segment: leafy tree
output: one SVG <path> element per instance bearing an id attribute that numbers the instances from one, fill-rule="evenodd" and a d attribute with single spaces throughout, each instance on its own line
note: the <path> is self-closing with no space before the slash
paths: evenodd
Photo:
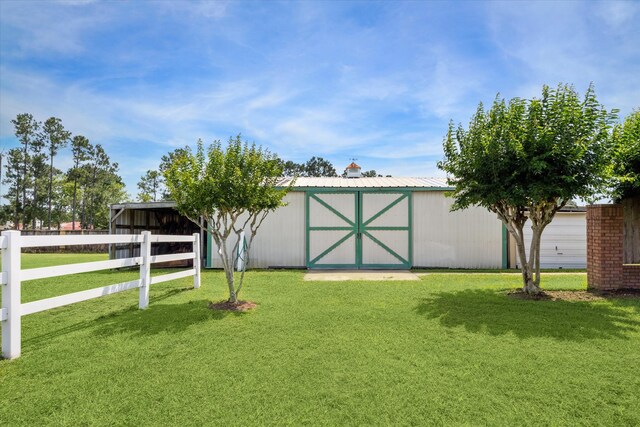
<path id="1" fill-rule="evenodd" d="M 67 175 L 56 169 L 53 174 L 52 197 L 51 196 L 52 204 L 52 215 L 51 217 L 52 223 L 56 224 L 58 229 L 60 228 L 62 222 L 70 221 L 71 217 L 71 210 L 73 194 L 73 183 L 67 179 Z"/>
<path id="2" fill-rule="evenodd" d="M 303 175 L 305 172 L 305 167 L 303 164 L 299 164 L 289 160 L 287 161 L 283 161 L 282 164 L 283 171 L 282 175 L 286 177 L 294 177 Z"/>
<path id="3" fill-rule="evenodd" d="M 259 228 L 269 213 L 284 205 L 283 198 L 289 189 L 276 189 L 276 184 L 282 175 L 282 164 L 276 156 L 259 146 L 243 143 L 239 134 L 236 138 L 230 138 L 226 147 L 216 140 L 205 152 L 202 142 L 198 141 L 196 152 L 187 147 L 169 155 L 174 161 L 170 164 L 164 164 L 163 173 L 171 198 L 176 202 L 178 211 L 202 228 L 199 218 L 203 217 L 207 221 L 210 232 L 219 250 L 226 277 L 229 293 L 229 302 L 236 305 L 243 284 L 246 261 L 236 286 L 234 267 L 236 263 L 241 231 L 245 230 L 248 236 L 246 254 L 248 256 L 254 238 Z M 235 240 L 230 254 L 228 243 L 230 238 Z"/>
<path id="4" fill-rule="evenodd" d="M 49 152 L 48 154 L 50 162 L 49 168 L 48 203 L 48 228 L 51 228 L 52 214 L 52 201 L 53 187 L 54 165 L 54 159 L 57 154 L 59 149 L 66 146 L 71 137 L 71 133 L 65 130 L 60 119 L 55 117 L 51 117 L 44 122 L 43 131 L 47 139 Z"/>
<path id="5" fill-rule="evenodd" d="M 535 294 L 540 292 L 540 239 L 545 228 L 553 219 L 556 212 L 575 197 L 590 199 L 604 188 L 609 172 L 611 141 L 611 125 L 616 118 L 615 111 L 609 112 L 597 102 L 593 86 L 589 87 L 582 102 L 572 86 L 559 85 L 555 90 L 544 85 L 540 99 L 526 100 L 515 98 L 507 102 L 498 96 L 487 112 L 480 103 L 466 131 L 460 124 L 456 129 L 451 122 L 444 143 L 444 159 L 437 166 L 448 173 L 448 181 L 455 189 L 450 193 L 455 199 L 452 210 L 463 209 L 473 205 L 480 205 L 495 213 L 515 239 L 522 272 L 523 292 Z M 523 228 L 527 219 L 531 219 L 532 237 L 528 261 L 524 241 Z"/>
<path id="6" fill-rule="evenodd" d="M 288 177 L 296 177 L 300 176 L 307 177 L 333 177 L 337 176 L 336 171 L 331 162 L 321 157 L 316 157 L 314 156 L 306 162 L 301 164 L 289 160 L 285 161 L 278 159 L 279 164 L 283 171 L 281 175 Z"/>
<path id="7" fill-rule="evenodd" d="M 4 226 L 12 222 L 14 211 L 13 213 L 12 206 L 8 204 L 4 205 L 0 205 L 0 225 Z"/>
<path id="8" fill-rule="evenodd" d="M 103 207 L 106 207 L 110 198 L 109 193 L 122 184 L 121 179 L 117 174 L 118 168 L 118 163 L 111 163 L 110 159 L 101 145 L 97 143 L 91 153 L 90 163 L 87 165 L 88 172 L 84 176 L 89 178 L 85 183 L 85 198 L 83 205 L 86 212 L 86 216 L 83 215 L 83 225 L 89 228 L 95 228 L 96 224 L 96 219 L 100 211 L 104 211 Z"/>
<path id="9" fill-rule="evenodd" d="M 14 227 L 18 230 L 23 210 L 22 200 L 20 196 L 22 191 L 22 182 L 23 150 L 19 148 L 11 148 L 7 154 L 7 165 L 5 171 L 5 175 L 2 183 L 9 185 L 7 192 L 4 196 L 9 202 L 13 213 L 13 218 Z"/>
<path id="10" fill-rule="evenodd" d="M 42 189 L 46 187 L 46 181 L 48 174 L 48 169 L 47 162 L 48 157 L 45 151 L 45 142 L 43 133 L 38 132 L 29 147 L 31 152 L 30 161 L 28 165 L 29 175 L 31 178 L 31 183 L 32 193 L 30 199 L 31 202 L 29 212 L 29 216 L 32 223 L 32 228 L 35 229 L 38 220 L 40 220 L 40 229 L 42 226 L 42 220 L 44 217 L 44 201 Z"/>
<path id="11" fill-rule="evenodd" d="M 616 180 L 613 193 L 614 199 L 618 201 L 628 197 L 632 197 L 640 195 L 640 109 L 632 113 L 625 119 L 624 123 L 615 127 L 614 132 L 614 138 L 616 145 L 613 159 L 614 167 L 614 173 Z"/>
<path id="12" fill-rule="evenodd" d="M 167 154 L 162 156 L 159 168 L 160 172 L 164 176 L 165 171 L 178 159 L 190 153 L 186 148 L 179 148 Z"/>
<path id="13" fill-rule="evenodd" d="M 69 178 L 73 183 L 72 214 L 72 229 L 75 230 L 77 207 L 78 184 L 82 182 L 85 170 L 81 167 L 83 163 L 89 159 L 90 153 L 92 151 L 92 147 L 88 139 L 81 135 L 75 135 L 71 142 L 73 163 L 73 167 L 69 170 L 68 175 Z"/>
<path id="14" fill-rule="evenodd" d="M 164 182 L 162 174 L 157 171 L 152 170 L 148 170 L 141 178 L 137 185 L 140 191 L 138 194 L 138 199 L 143 202 L 156 201 L 164 199 L 164 194 L 163 190 Z"/>
<path id="15" fill-rule="evenodd" d="M 331 163 L 331 162 L 321 157 L 314 157 L 309 160 L 305 163 L 303 171 L 302 176 L 311 177 L 336 177 L 338 176 L 335 169 Z"/>
<path id="16" fill-rule="evenodd" d="M 108 172 L 102 178 L 102 182 L 99 187 L 100 191 L 94 197 L 95 203 L 90 217 L 91 221 L 91 226 L 95 229 L 103 229 L 108 228 L 109 222 L 109 211 L 108 207 L 110 204 L 121 203 L 131 201 L 130 195 L 126 192 L 125 186 L 120 177 L 114 172 Z"/>
<path id="17" fill-rule="evenodd" d="M 82 203 L 82 223 L 86 226 L 96 226 L 102 223 L 108 212 L 107 201 L 116 202 L 127 197 L 121 179 L 117 174 L 118 167 L 117 163 L 112 163 L 100 145 L 93 147 L 85 137 L 77 136 L 72 139 L 71 146 L 73 165 L 64 178 L 59 170 L 54 167 L 54 159 L 60 149 L 64 148 L 71 137 L 71 133 L 65 130 L 60 119 L 51 116 L 43 125 L 30 114 L 17 114 L 12 122 L 21 147 L 10 150 L 7 154 L 7 172 L 2 182 L 10 185 L 4 197 L 8 199 L 16 228 L 21 222 L 24 228 L 29 222 L 34 229 L 39 219 L 41 228 L 45 218 L 50 228 L 52 223 L 66 220 L 71 206 L 71 218 L 75 225 L 78 207 L 78 195 Z M 66 191 L 59 191 L 64 186 Z M 65 194 L 69 191 L 70 198 Z M 73 185 L 68 187 L 67 182 Z"/>
<path id="18" fill-rule="evenodd" d="M 26 215 L 27 191 L 29 179 L 30 147 L 39 136 L 40 123 L 35 120 L 33 115 L 27 113 L 17 114 L 16 118 L 11 121 L 15 129 L 15 134 L 22 146 L 22 173 L 17 181 L 17 191 L 22 193 L 22 200 L 17 202 L 16 205 L 21 205 L 22 221 L 23 225 L 26 225 L 27 219 Z"/>

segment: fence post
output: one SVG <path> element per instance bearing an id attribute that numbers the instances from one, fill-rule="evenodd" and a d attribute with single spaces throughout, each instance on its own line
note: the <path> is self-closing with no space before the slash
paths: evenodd
<path id="1" fill-rule="evenodd" d="M 194 279 L 194 289 L 198 289 L 200 287 L 201 277 L 201 256 L 200 237 L 200 233 L 194 233 L 193 236 L 194 236 L 193 249 L 194 255 L 193 266 L 195 270 Z"/>
<path id="2" fill-rule="evenodd" d="M 140 270 L 140 277 L 141 281 L 139 295 L 139 309 L 147 309 L 149 302 L 149 292 L 151 275 L 150 270 L 151 244 L 150 238 L 151 234 L 150 231 L 142 231 L 142 241 L 140 245 L 140 255 L 141 259 Z"/>
<path id="3" fill-rule="evenodd" d="M 3 314 L 2 327 L 2 356 L 7 359 L 11 359 L 19 357 L 21 352 L 21 315 L 20 311 L 21 299 L 21 282 L 20 278 L 21 260 L 20 231 L 3 231 L 2 234 L 6 241 L 6 248 L 2 252 L 2 276 L 4 284 L 2 288 L 2 310 Z"/>

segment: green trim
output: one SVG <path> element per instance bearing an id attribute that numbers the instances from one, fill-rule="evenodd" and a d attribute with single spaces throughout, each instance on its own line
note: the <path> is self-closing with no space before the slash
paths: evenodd
<path id="1" fill-rule="evenodd" d="M 316 265 L 308 266 L 308 268 L 319 269 L 343 269 L 347 268 L 354 269 L 358 269 L 359 267 L 358 265 L 354 264 L 320 264 Z"/>
<path id="2" fill-rule="evenodd" d="M 386 188 L 382 189 L 374 188 L 359 189 L 351 188 L 322 188 L 305 191 L 306 239 L 306 264 L 308 268 L 324 269 L 337 268 L 363 268 L 386 269 L 406 269 L 411 267 L 413 254 L 413 238 L 412 233 L 413 227 L 412 196 L 411 191 L 405 188 L 400 189 Z M 312 197 L 324 207 L 338 216 L 350 226 L 310 226 L 310 201 Z M 392 231 L 406 231 L 408 235 L 407 260 L 369 233 L 377 230 Z M 323 200 L 316 196 L 316 193 L 325 194 L 354 194 L 355 221 L 351 221 Z M 374 245 L 378 245 L 400 262 L 396 264 L 364 264 L 363 259 L 363 234 L 366 234 Z M 406 198 L 408 203 L 407 220 L 407 226 L 367 226 Z M 311 232 L 329 232 L 332 231 L 351 231 L 313 259 L 310 259 Z M 355 263 L 343 264 L 323 264 L 320 260 L 351 237 L 355 237 Z M 400 195 L 365 222 L 363 218 L 364 195 L 372 193 L 385 193 L 398 194 Z"/>
<path id="3" fill-rule="evenodd" d="M 306 266 L 309 267 L 310 247 L 310 217 L 309 202 L 310 194 L 305 192 L 305 240 L 306 238 L 305 245 L 305 256 Z"/>
<path id="4" fill-rule="evenodd" d="M 323 194 L 348 194 L 353 193 L 356 198 L 355 209 L 356 207 L 355 218 L 355 222 L 350 220 L 332 207 L 322 200 L 315 196 L 314 192 L 306 192 L 305 202 L 306 216 L 306 264 L 307 268 L 357 268 L 357 252 L 358 242 L 357 235 L 358 229 L 357 225 L 358 215 L 357 192 L 329 191 L 322 191 Z M 326 231 L 350 231 L 350 233 L 342 239 L 346 240 L 350 237 L 349 235 L 355 236 L 356 240 L 356 252 L 354 255 L 354 262 L 347 264 L 317 264 L 318 261 L 342 243 L 343 241 L 337 242 L 320 255 L 312 260 L 310 258 L 311 231 L 321 232 Z M 310 199 L 312 198 L 319 202 L 321 205 L 340 217 L 344 221 L 352 226 L 310 226 Z"/>
<path id="5" fill-rule="evenodd" d="M 411 192 L 407 191 L 379 191 L 376 189 L 368 189 L 360 192 L 360 210 L 364 205 L 364 194 L 371 193 L 387 193 L 396 194 L 400 193 L 401 195 L 374 215 L 365 223 L 360 222 L 361 225 L 360 232 L 367 235 L 373 243 L 379 246 L 396 258 L 402 262 L 399 264 L 367 264 L 363 262 L 361 257 L 359 264 L 359 268 L 410 268 L 412 263 L 412 256 L 413 252 L 412 243 L 412 201 Z M 388 247 L 368 232 L 369 230 L 373 231 L 378 230 L 401 231 L 407 231 L 408 235 L 407 246 L 407 260 Z M 407 198 L 407 226 L 369 226 L 367 225 L 382 215 L 394 206 L 402 201 L 405 198 Z M 362 245 L 360 255 L 362 256 Z"/>
<path id="6" fill-rule="evenodd" d="M 356 224 L 350 220 L 341 213 L 324 201 L 312 194 L 311 197 L 340 218 L 352 226 L 355 226 Z"/>
<path id="7" fill-rule="evenodd" d="M 396 270 L 406 270 L 411 268 L 411 267 L 404 263 L 402 264 L 361 264 L 358 268 L 374 269 Z"/>
<path id="8" fill-rule="evenodd" d="M 357 229 L 358 233 L 356 236 L 356 264 L 358 264 L 358 268 L 362 268 L 362 215 L 363 211 L 362 206 L 362 191 L 357 191 L 354 193 L 356 197 L 354 201 L 358 212 L 356 218 L 358 218 L 358 227 Z"/>
<path id="9" fill-rule="evenodd" d="M 408 233 L 408 260 L 409 264 L 408 266 L 410 269 L 413 265 L 413 212 L 412 197 L 412 193 L 408 192 L 408 224 L 409 228 Z"/>
<path id="10" fill-rule="evenodd" d="M 506 227 L 503 223 L 502 226 L 502 269 L 507 269 L 509 268 L 508 263 L 508 232 Z"/>
<path id="11" fill-rule="evenodd" d="M 405 231 L 410 230 L 410 226 L 403 226 L 405 227 L 399 226 L 368 226 L 367 225 L 366 230 L 374 230 L 401 231 Z"/>
<path id="12" fill-rule="evenodd" d="M 314 264 L 318 262 L 317 261 L 321 259 L 333 250 L 339 246 L 356 233 L 352 231 L 340 239 L 335 243 L 328 248 L 319 255 L 312 260 L 311 259 L 310 264 Z"/>
<path id="13" fill-rule="evenodd" d="M 311 231 L 334 231 L 332 230 L 341 231 L 345 231 L 352 230 L 354 229 L 353 225 L 352 227 L 324 226 L 319 226 L 317 227 L 309 227 L 307 228 Z"/>
<path id="14" fill-rule="evenodd" d="M 418 192 L 425 191 L 423 192 L 438 191 L 443 192 L 456 190 L 454 187 L 293 187 L 290 192 L 312 192 L 316 193 L 327 192 L 339 193 L 362 192 L 403 192 L 405 191 Z M 276 186 L 276 189 L 286 189 L 289 187 Z"/>
<path id="15" fill-rule="evenodd" d="M 372 235 L 367 231 L 364 231 L 363 234 L 364 234 L 370 238 L 371 240 L 390 254 L 396 258 L 403 264 L 407 265 L 409 264 L 408 260 L 407 260 L 403 258 L 398 254 L 379 240 Z"/>
<path id="16" fill-rule="evenodd" d="M 362 223 L 363 226 L 367 226 L 369 224 L 374 221 L 386 212 L 399 203 L 405 198 L 409 195 L 405 193 L 404 193 L 397 199 L 378 212 L 366 221 L 367 222 Z"/>

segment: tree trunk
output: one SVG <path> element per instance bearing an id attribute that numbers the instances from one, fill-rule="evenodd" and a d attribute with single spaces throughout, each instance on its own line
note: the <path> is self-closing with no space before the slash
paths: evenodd
<path id="1" fill-rule="evenodd" d="M 32 220 L 32 227 L 34 231 L 36 228 L 36 216 L 38 205 L 38 188 L 35 176 L 34 174 L 34 184 L 33 203 L 31 213 L 33 217 Z"/>
<path id="2" fill-rule="evenodd" d="M 53 155 L 51 155 L 50 164 L 49 178 L 48 199 L 48 227 L 49 231 L 51 229 L 52 207 L 52 187 L 53 165 Z"/>
<path id="3" fill-rule="evenodd" d="M 18 173 L 18 177 L 16 186 L 15 215 L 15 221 L 14 226 L 16 230 L 19 230 L 20 217 L 19 212 L 19 207 L 20 201 L 19 197 L 20 191 L 20 186 L 19 171 Z"/>
<path id="4" fill-rule="evenodd" d="M 521 270 L 523 286 L 522 291 L 528 294 L 537 294 L 541 292 L 541 290 L 538 285 L 539 281 L 539 271 L 538 274 L 538 283 L 534 278 L 534 263 L 527 260 L 523 230 L 525 221 L 517 221 L 512 218 L 504 217 L 506 216 L 499 213 L 498 216 L 503 222 L 507 229 L 514 238 L 516 242 L 517 254 Z M 531 257 L 531 249 L 530 252 L 531 261 L 536 258 Z M 539 246 L 538 244 L 537 249 L 539 256 Z"/>
<path id="5" fill-rule="evenodd" d="M 254 235 L 253 233 L 249 238 L 246 249 L 243 250 L 244 257 L 241 275 L 240 276 L 240 281 L 238 286 L 237 293 L 239 294 L 242 288 L 243 283 L 246 270 L 249 259 L 249 254 Z M 240 242 L 238 243 L 242 245 L 245 242 Z"/>
<path id="6" fill-rule="evenodd" d="M 81 221 L 81 230 L 85 225 L 85 210 L 86 188 L 85 191 L 83 193 L 82 202 Z"/>
<path id="7" fill-rule="evenodd" d="M 72 230 L 75 230 L 76 213 L 77 207 L 77 179 L 74 179 L 73 201 L 72 206 Z"/>
<path id="8" fill-rule="evenodd" d="M 27 181 L 28 183 L 27 176 L 28 148 L 28 141 L 24 147 L 24 160 L 23 164 L 22 197 L 22 223 L 23 229 L 26 229 L 26 219 L 27 221 L 26 212 L 26 200 Z"/>
<path id="9" fill-rule="evenodd" d="M 228 302 L 232 303 L 234 304 L 238 302 L 237 295 L 235 288 L 235 281 L 234 272 L 233 259 L 229 259 L 228 253 L 226 245 L 226 239 L 217 232 L 213 232 L 215 242 L 218 246 L 222 260 L 223 266 L 228 287 L 229 291 L 229 297 Z"/>

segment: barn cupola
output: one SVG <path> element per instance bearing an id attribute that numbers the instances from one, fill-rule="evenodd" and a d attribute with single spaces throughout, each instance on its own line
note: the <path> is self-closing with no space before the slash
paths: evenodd
<path id="1" fill-rule="evenodd" d="M 360 178 L 361 176 L 361 167 L 359 166 L 354 162 L 353 162 L 347 166 L 346 171 L 346 177 L 349 178 Z"/>

